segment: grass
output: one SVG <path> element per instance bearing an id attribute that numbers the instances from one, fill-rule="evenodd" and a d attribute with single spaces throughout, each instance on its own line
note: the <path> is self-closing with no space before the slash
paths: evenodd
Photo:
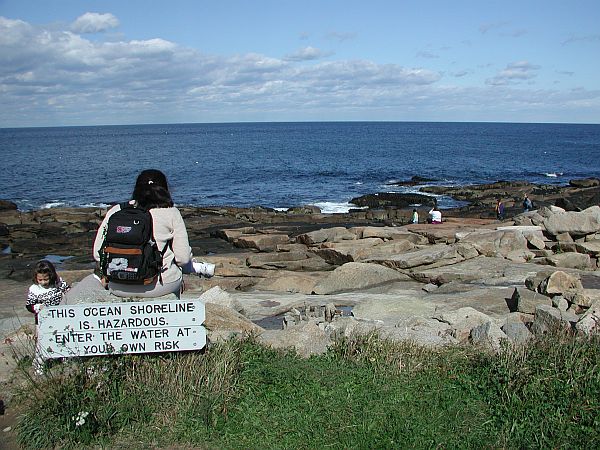
<path id="1" fill-rule="evenodd" d="M 275 351 L 262 346 L 253 339 L 233 340 L 211 346 L 204 354 L 196 352 L 80 359 L 53 365 L 43 379 L 31 379 L 19 397 L 26 410 L 17 431 L 22 448 L 147 448 L 151 447 L 208 448 L 600 448 L 600 339 L 579 339 L 557 334 L 532 343 L 526 347 L 506 348 L 496 355 L 469 346 L 430 350 L 412 344 L 383 341 L 374 333 L 338 340 L 326 355 L 303 359 L 290 352 Z"/>

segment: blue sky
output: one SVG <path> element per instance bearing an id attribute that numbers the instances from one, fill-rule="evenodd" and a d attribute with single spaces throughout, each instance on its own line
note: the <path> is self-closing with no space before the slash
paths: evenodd
<path id="1" fill-rule="evenodd" d="M 581 1 L 442 1 L 368 1 L 339 0 L 269 1 L 55 0 L 0 0 L 0 127 L 199 122 L 380 120 L 387 121 L 479 121 L 600 123 L 600 1 Z"/>

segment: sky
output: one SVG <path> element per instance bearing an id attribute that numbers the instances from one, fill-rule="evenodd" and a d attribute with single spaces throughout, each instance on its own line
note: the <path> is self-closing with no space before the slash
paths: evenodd
<path id="1" fill-rule="evenodd" d="M 391 121 L 600 123 L 600 0 L 408 1 L 356 0 L 166 0 L 0 0 L 0 127 L 66 126 L 124 124 L 302 121 Z"/>

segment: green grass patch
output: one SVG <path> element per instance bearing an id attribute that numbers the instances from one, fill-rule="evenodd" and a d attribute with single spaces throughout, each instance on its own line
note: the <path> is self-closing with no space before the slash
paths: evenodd
<path id="1" fill-rule="evenodd" d="M 269 350 L 252 339 L 234 340 L 211 346 L 204 354 L 199 352 L 80 359 L 54 365 L 43 379 L 32 380 L 20 397 L 27 409 L 18 429 L 19 443 L 25 448 L 80 447 L 143 448 L 174 445 L 209 448 L 600 448 L 600 340 L 556 335 L 520 348 L 508 348 L 494 355 L 472 347 L 455 347 L 433 350 L 410 344 L 381 340 L 375 333 L 337 341 L 326 355 L 303 359 L 290 352 Z"/>

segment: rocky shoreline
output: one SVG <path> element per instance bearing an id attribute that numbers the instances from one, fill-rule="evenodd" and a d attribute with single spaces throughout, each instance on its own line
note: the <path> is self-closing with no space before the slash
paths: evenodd
<path id="1" fill-rule="evenodd" d="M 497 349 L 502 341 L 521 342 L 556 326 L 587 335 L 600 328 L 600 271 L 597 264 L 600 248 L 600 179 L 573 180 L 569 186 L 535 185 L 524 182 L 505 182 L 465 187 L 424 187 L 421 192 L 452 197 L 469 203 L 465 207 L 443 210 L 444 224 L 408 224 L 415 198 L 374 194 L 367 200 L 369 209 L 357 209 L 345 214 L 322 214 L 315 206 L 302 206 L 283 212 L 263 208 L 181 207 L 195 256 L 217 264 L 217 275 L 209 280 L 186 276 L 186 296 L 204 299 L 207 305 L 207 326 L 210 340 L 225 337 L 231 333 L 254 332 L 267 344 L 277 347 L 293 346 L 303 356 L 324 351 L 335 335 L 374 329 L 393 339 L 411 339 L 426 346 L 469 343 Z M 95 232 L 106 210 L 97 208 L 61 208 L 22 212 L 7 201 L 0 203 L 0 327 L 4 356 L 11 354 L 5 338 L 34 320 L 23 306 L 30 279 L 31 265 L 40 258 L 55 255 L 62 277 L 75 284 L 94 269 L 91 248 Z M 506 203 L 506 221 L 495 221 L 493 206 L 498 197 Z M 525 192 L 533 200 L 536 210 L 523 214 L 521 204 Z M 5 380 L 13 363 L 7 361 L 0 373 L 0 380 Z M 422 202 L 418 209 L 423 220 L 430 206 Z M 118 301 L 116 296 L 81 301 Z M 276 324 L 273 330 L 258 325 L 267 323 Z"/>

